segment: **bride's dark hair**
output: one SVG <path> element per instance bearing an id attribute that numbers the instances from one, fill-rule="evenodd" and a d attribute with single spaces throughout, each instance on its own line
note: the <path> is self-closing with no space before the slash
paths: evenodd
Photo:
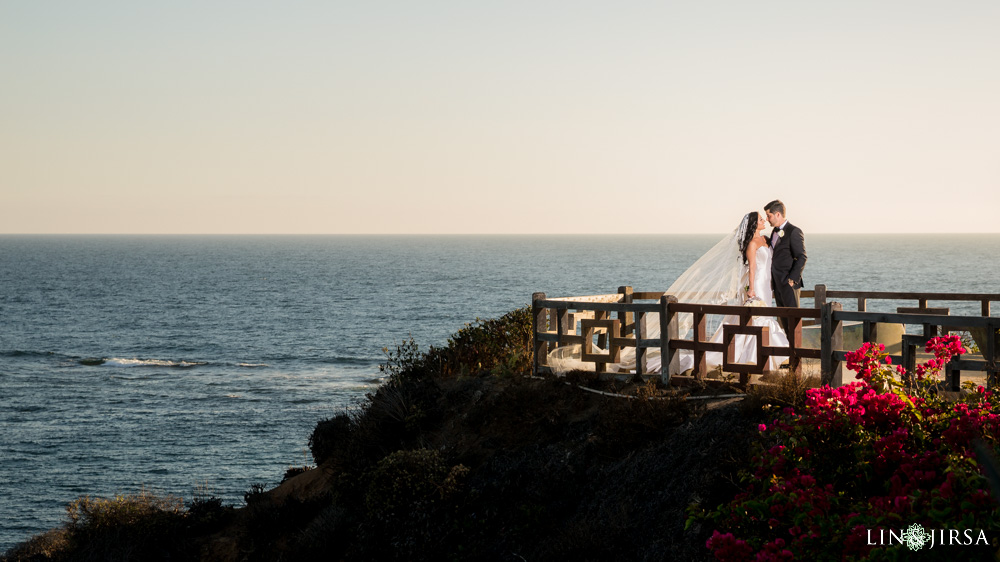
<path id="1" fill-rule="evenodd" d="M 749 245 L 756 233 L 759 219 L 759 213 L 755 211 L 747 214 L 741 223 L 741 229 L 745 224 L 745 231 L 738 233 L 741 237 L 738 242 L 740 254 L 744 265 L 748 265 L 748 259 L 746 255 L 746 251 Z"/>

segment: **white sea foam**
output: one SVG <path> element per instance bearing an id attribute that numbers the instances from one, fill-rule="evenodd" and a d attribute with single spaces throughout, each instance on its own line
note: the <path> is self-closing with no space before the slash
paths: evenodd
<path id="1" fill-rule="evenodd" d="M 153 359 L 119 358 L 111 358 L 104 361 L 103 365 L 115 367 L 192 367 L 206 364 L 198 362 L 177 361 Z"/>

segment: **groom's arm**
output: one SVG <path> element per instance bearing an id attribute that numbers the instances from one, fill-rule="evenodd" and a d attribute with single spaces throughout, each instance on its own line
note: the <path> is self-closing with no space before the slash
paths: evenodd
<path id="1" fill-rule="evenodd" d="M 791 254 L 794 260 L 788 279 L 792 280 L 797 286 L 801 286 L 801 275 L 807 259 L 806 251 L 804 241 L 804 234 L 801 229 L 797 228 L 791 233 L 790 248 Z"/>

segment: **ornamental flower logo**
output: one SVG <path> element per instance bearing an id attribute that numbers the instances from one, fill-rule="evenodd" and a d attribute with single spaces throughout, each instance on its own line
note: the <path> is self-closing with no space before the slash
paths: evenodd
<path id="1" fill-rule="evenodd" d="M 930 535 L 926 533 L 923 527 L 919 524 L 914 523 L 903 533 L 902 538 L 909 549 L 915 551 L 921 549 L 930 539 Z"/>
<path id="2" fill-rule="evenodd" d="M 779 230 L 778 233 L 779 238 L 783 238 L 785 234 L 783 230 Z"/>

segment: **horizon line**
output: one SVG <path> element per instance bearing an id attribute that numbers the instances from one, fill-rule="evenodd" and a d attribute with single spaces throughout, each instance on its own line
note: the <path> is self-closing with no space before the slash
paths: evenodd
<path id="1" fill-rule="evenodd" d="M 589 232 L 558 233 L 546 232 L 421 232 L 374 232 L 352 233 L 337 232 L 321 233 L 267 232 L 158 232 L 154 233 L 134 232 L 0 232 L 0 236 L 147 236 L 156 237 L 179 236 L 289 236 L 411 236 L 416 237 L 425 236 L 595 236 L 623 237 L 628 236 L 689 236 L 722 235 L 729 234 L 725 232 L 680 232 L 642 233 L 638 232 L 628 233 L 619 232 L 611 233 Z M 832 235 L 855 236 L 884 235 L 931 235 L 935 236 L 968 235 L 1000 235 L 1000 231 L 986 232 L 929 232 L 925 231 L 915 232 L 900 231 L 896 232 L 812 232 L 806 231 L 806 235 Z"/>

